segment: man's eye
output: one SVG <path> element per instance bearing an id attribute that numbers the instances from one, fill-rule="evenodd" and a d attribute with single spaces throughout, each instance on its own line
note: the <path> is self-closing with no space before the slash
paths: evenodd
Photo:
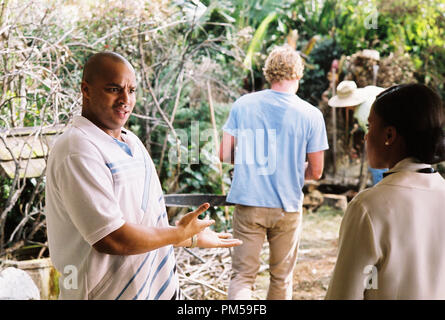
<path id="1" fill-rule="evenodd" d="M 135 93 L 137 91 L 134 89 L 130 89 L 130 93 Z"/>
<path id="2" fill-rule="evenodd" d="M 114 93 L 115 93 L 119 92 L 119 88 L 108 88 L 108 91 Z"/>

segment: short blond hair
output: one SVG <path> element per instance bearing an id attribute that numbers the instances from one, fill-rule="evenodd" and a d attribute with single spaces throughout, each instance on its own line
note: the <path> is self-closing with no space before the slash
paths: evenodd
<path id="1" fill-rule="evenodd" d="M 304 66 L 301 58 L 297 51 L 288 45 L 278 47 L 274 48 L 266 60 L 263 70 L 264 75 L 266 79 L 270 84 L 284 80 L 288 80 L 301 79 L 303 75 Z"/>

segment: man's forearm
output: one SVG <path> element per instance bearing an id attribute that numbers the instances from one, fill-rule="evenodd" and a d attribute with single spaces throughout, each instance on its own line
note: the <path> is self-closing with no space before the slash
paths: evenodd
<path id="1" fill-rule="evenodd" d="M 227 163 L 234 165 L 234 152 L 232 149 L 232 153 L 229 155 L 228 155 L 222 159 L 222 162 Z"/>
<path id="2" fill-rule="evenodd" d="M 305 180 L 317 180 L 313 173 L 312 168 L 308 163 L 309 162 L 305 162 L 305 169 L 304 176 Z"/>
<path id="3" fill-rule="evenodd" d="M 189 238 L 185 240 L 176 244 L 173 245 L 176 247 L 190 247 L 192 244 L 192 238 Z"/>
<path id="4" fill-rule="evenodd" d="M 182 238 L 178 228 L 172 226 L 159 228 L 142 226 L 130 223 L 125 223 L 122 227 L 113 232 L 96 243 L 92 246 L 99 252 L 116 255 L 130 255 L 139 254 L 154 250 L 167 245 L 176 245 L 181 242 L 188 240 Z"/>
<path id="5" fill-rule="evenodd" d="M 101 253 L 120 255 L 128 255 L 139 254 L 154 250 L 167 245 L 177 245 L 185 241 L 214 223 L 216 221 L 210 219 L 202 220 L 198 219 L 198 216 L 207 210 L 211 206 L 207 203 L 204 203 L 195 210 L 184 215 L 176 224 L 176 226 L 160 227 L 162 228 L 144 226 L 127 222 L 121 227 L 103 238 L 92 246 Z"/>
<path id="6" fill-rule="evenodd" d="M 310 180 L 319 180 L 321 177 L 323 172 L 324 162 L 324 152 L 322 151 L 317 151 L 319 152 L 308 153 L 307 156 L 308 161 L 305 164 L 305 179 Z"/>
<path id="7" fill-rule="evenodd" d="M 225 132 L 224 131 L 222 142 L 221 140 L 220 148 L 220 152 L 219 157 L 221 162 L 223 162 L 227 163 L 234 164 L 235 148 L 235 146 L 236 142 L 234 137 L 229 134 Z"/>

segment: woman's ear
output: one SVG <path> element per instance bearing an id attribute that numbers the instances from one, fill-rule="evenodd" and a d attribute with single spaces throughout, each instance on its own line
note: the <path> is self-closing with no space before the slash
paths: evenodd
<path id="1" fill-rule="evenodd" d="M 389 146 L 393 144 L 397 138 L 398 136 L 398 134 L 396 128 L 393 126 L 388 126 L 384 128 L 385 132 L 385 146 Z"/>

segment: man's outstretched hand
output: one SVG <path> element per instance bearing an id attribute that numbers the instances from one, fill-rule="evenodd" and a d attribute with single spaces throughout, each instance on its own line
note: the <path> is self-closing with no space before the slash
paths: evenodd
<path id="1" fill-rule="evenodd" d="M 234 239 L 230 233 L 217 233 L 213 231 L 208 228 L 206 228 L 198 234 L 197 246 L 201 248 L 227 248 L 241 245 L 242 241 L 238 239 Z"/>
<path id="2" fill-rule="evenodd" d="M 233 239 L 231 234 L 227 233 L 217 233 L 208 228 L 208 227 L 216 222 L 207 218 L 203 219 L 197 219 L 203 213 L 210 207 L 210 203 L 204 203 L 195 210 L 182 217 L 176 224 L 176 226 L 181 234 L 183 241 L 176 245 L 189 245 L 189 239 L 194 235 L 198 233 L 197 246 L 201 248 L 227 248 L 237 246 L 242 244 L 242 241 L 237 239 Z"/>
<path id="3" fill-rule="evenodd" d="M 199 233 L 209 226 L 215 222 L 214 220 L 204 219 L 198 219 L 199 215 L 206 211 L 210 207 L 209 203 L 204 203 L 198 207 L 195 211 L 190 212 L 183 216 L 176 224 L 176 226 L 180 235 L 181 240 L 180 242 L 184 241 L 190 238 L 194 235 Z"/>

